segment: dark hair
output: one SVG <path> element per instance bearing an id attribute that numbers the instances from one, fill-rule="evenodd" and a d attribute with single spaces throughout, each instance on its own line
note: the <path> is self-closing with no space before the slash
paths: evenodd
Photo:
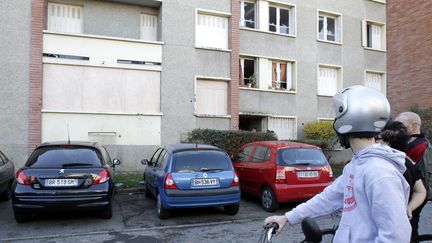
<path id="1" fill-rule="evenodd" d="M 389 146 L 393 148 L 401 151 L 405 151 L 410 137 L 407 132 L 407 128 L 406 127 L 402 122 L 396 121 L 391 121 L 386 124 L 386 125 L 381 132 L 379 136 L 380 136 L 382 140 L 389 144 Z"/>

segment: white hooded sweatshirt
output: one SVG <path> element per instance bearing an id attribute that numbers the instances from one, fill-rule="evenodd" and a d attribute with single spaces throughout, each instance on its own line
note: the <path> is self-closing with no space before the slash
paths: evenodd
<path id="1" fill-rule="evenodd" d="M 411 226 L 406 212 L 409 196 L 409 186 L 403 176 L 405 169 L 405 153 L 380 144 L 373 144 L 353 154 L 353 159 L 344 167 L 343 174 L 322 192 L 306 202 L 301 204 L 286 214 L 289 224 L 298 224 L 306 217 L 316 217 L 330 214 L 338 210 L 343 209 L 340 223 L 333 242 L 347 243 L 352 242 L 366 243 L 373 242 L 403 243 L 410 242 L 411 232 Z"/>

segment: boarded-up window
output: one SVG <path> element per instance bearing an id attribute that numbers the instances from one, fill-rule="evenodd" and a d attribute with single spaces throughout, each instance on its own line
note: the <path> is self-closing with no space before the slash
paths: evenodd
<path id="1" fill-rule="evenodd" d="M 196 114 L 219 115 L 228 115 L 228 82 L 224 81 L 204 80 L 197 80 L 196 89 Z"/>
<path id="2" fill-rule="evenodd" d="M 268 130 L 273 131 L 275 132 L 279 140 L 290 140 L 297 139 L 297 137 L 296 118 L 276 117 L 269 117 L 268 120 Z"/>
<path id="3" fill-rule="evenodd" d="M 339 75 L 339 68 L 328 67 L 324 67 L 320 66 L 319 68 L 318 81 L 318 95 L 322 95 L 331 96 L 335 95 L 338 89 Z"/>
<path id="4" fill-rule="evenodd" d="M 141 17 L 141 39 L 144 40 L 153 41 L 157 41 L 157 27 L 158 25 L 157 20 L 157 16 L 145 14 L 142 14 Z"/>
<path id="5" fill-rule="evenodd" d="M 97 112 L 148 113 L 160 113 L 160 73 L 156 72 L 133 70 L 90 67 L 78 66 L 60 65 L 44 64 L 43 72 L 43 108 L 56 111 Z"/>
<path id="6" fill-rule="evenodd" d="M 78 33 L 82 33 L 83 7 L 62 4 L 48 3 L 48 30 L 56 32 Z"/>
<path id="7" fill-rule="evenodd" d="M 196 47 L 208 47 L 213 48 L 228 49 L 228 18 L 204 14 L 197 14 L 196 31 Z"/>

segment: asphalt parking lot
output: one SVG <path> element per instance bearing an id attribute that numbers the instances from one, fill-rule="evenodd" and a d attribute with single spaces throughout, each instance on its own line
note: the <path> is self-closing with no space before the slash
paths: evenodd
<path id="1" fill-rule="evenodd" d="M 60 213 L 45 215 L 38 215 L 30 223 L 18 224 L 14 220 L 10 202 L 0 202 L 0 241 L 9 242 L 108 242 L 116 243 L 125 242 L 257 242 L 262 232 L 262 223 L 264 218 L 273 215 L 262 210 L 257 199 L 247 196 L 242 199 L 240 210 L 236 216 L 230 216 L 225 214 L 222 208 L 211 208 L 178 210 L 172 213 L 171 217 L 166 220 L 159 220 L 155 213 L 156 200 L 145 198 L 143 194 L 130 194 L 117 194 L 114 201 L 114 214 L 111 220 L 100 219 L 97 215 L 89 213 Z M 288 227 L 279 235 L 272 242 L 300 242 L 303 238 L 300 226 Z M 432 225 L 432 205 L 430 202 L 423 211 L 420 232 L 426 233 L 426 227 Z M 320 227 L 330 227 L 340 219 L 327 216 L 319 219 Z M 280 214 L 292 208 L 296 204 L 285 204 L 275 213 Z"/>

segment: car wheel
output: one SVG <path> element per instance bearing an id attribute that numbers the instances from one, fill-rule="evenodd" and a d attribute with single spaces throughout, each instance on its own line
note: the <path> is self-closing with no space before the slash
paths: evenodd
<path id="1" fill-rule="evenodd" d="M 238 213 L 239 209 L 240 204 L 239 206 L 238 204 L 236 205 L 228 205 L 224 206 L 225 213 L 229 215 L 236 215 Z"/>
<path id="2" fill-rule="evenodd" d="M 267 186 L 263 188 L 261 195 L 261 202 L 263 207 L 265 211 L 272 212 L 274 212 L 278 207 L 278 202 L 276 201 L 276 197 L 273 191 L 270 187 Z"/>
<path id="3" fill-rule="evenodd" d="M 32 214 L 30 213 L 20 213 L 14 212 L 14 216 L 16 221 L 19 223 L 24 223 L 29 222 L 32 218 Z"/>
<path id="4" fill-rule="evenodd" d="M 112 205 L 110 205 L 109 208 L 104 210 L 100 212 L 100 217 L 104 219 L 111 219 L 112 217 Z"/>
<path id="5" fill-rule="evenodd" d="M 12 180 L 8 185 L 6 190 L 0 195 L 0 200 L 7 201 L 11 199 L 12 193 Z"/>
<path id="6" fill-rule="evenodd" d="M 157 196 L 157 209 L 156 207 L 157 216 L 161 219 L 167 219 L 169 216 L 169 211 L 167 209 L 163 208 L 160 195 L 159 193 Z"/>

